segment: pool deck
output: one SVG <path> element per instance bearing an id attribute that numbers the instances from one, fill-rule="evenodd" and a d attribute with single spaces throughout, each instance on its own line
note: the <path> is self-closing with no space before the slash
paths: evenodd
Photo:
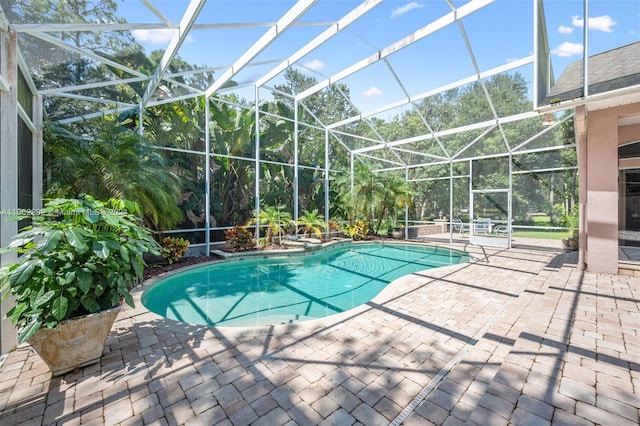
<path id="1" fill-rule="evenodd" d="M 0 368 L 0 424 L 121 425 L 351 425 L 453 425 L 462 424 L 495 425 L 594 424 L 637 425 L 640 421 L 640 277 L 586 273 L 576 269 L 577 253 L 561 251 L 559 241 L 535 244 L 521 240 L 508 250 L 487 248 L 488 260 L 422 272 L 403 277 L 360 310 L 308 327 L 289 326 L 275 334 L 230 336 L 210 328 L 181 324 L 149 314 L 143 308 L 123 310 L 115 323 L 100 363 L 56 378 L 27 344 L 8 354 Z M 470 247 L 470 251 L 480 254 L 478 247 Z"/>

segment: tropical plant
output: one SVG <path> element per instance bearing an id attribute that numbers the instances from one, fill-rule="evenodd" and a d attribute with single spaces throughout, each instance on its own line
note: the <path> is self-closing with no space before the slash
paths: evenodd
<path id="1" fill-rule="evenodd" d="M 389 215 L 391 218 L 391 227 L 395 227 L 395 223 L 397 219 L 398 209 L 411 205 L 413 192 L 410 186 L 404 178 L 392 175 L 379 177 L 381 197 L 377 223 L 374 232 L 378 233 L 384 219 Z"/>
<path id="2" fill-rule="evenodd" d="M 353 224 L 349 224 L 345 225 L 344 229 L 344 233 L 346 237 L 351 238 L 354 240 L 363 240 L 367 237 L 369 230 L 369 222 L 359 220 L 355 220 Z"/>
<path id="3" fill-rule="evenodd" d="M 163 257 L 167 263 L 172 264 L 179 259 L 185 255 L 188 249 L 189 244 L 190 244 L 188 240 L 181 238 L 168 237 L 164 237 L 161 241 L 161 253 Z"/>
<path id="4" fill-rule="evenodd" d="M 254 162 L 241 159 L 255 157 L 255 147 L 256 127 L 255 112 L 247 108 L 234 107 L 225 102 L 212 102 L 210 103 L 211 119 L 211 147 L 213 163 L 211 172 L 212 178 L 212 213 L 219 226 L 229 225 L 246 222 L 251 216 L 255 192 L 254 185 L 256 170 Z"/>
<path id="5" fill-rule="evenodd" d="M 17 304 L 6 314 L 19 329 L 19 342 L 25 342 L 42 327 L 55 328 L 61 321 L 116 307 L 124 300 L 128 305 L 133 307 L 133 298 L 128 291 L 142 280 L 144 265 L 143 253 L 159 254 L 159 247 L 146 228 L 139 223 L 140 208 L 131 201 L 111 199 L 105 202 L 97 200 L 87 194 L 78 199 L 55 199 L 47 202 L 38 215 L 33 217 L 33 224 L 23 229 L 3 252 L 16 251 L 20 256 L 16 262 L 3 266 L 0 270 L 0 291 L 4 297 L 11 293 L 15 298 Z"/>
<path id="6" fill-rule="evenodd" d="M 268 244 L 272 244 L 274 235 L 278 235 L 281 241 L 286 226 L 293 223 L 292 217 L 290 212 L 286 211 L 286 207 L 282 204 L 277 206 L 264 206 L 257 212 L 257 221 L 260 226 L 266 226 L 267 228 L 266 236 Z M 249 226 L 256 223 L 256 219 L 255 217 L 246 224 Z"/>
<path id="7" fill-rule="evenodd" d="M 166 164 L 163 157 L 148 140 L 113 119 L 105 117 L 94 123 L 94 133 L 90 138 L 76 136 L 60 125 L 49 123 L 45 126 L 44 136 L 45 144 L 45 161 L 47 196 L 51 198 L 72 198 L 86 193 L 97 199 L 106 199 L 113 198 L 130 200 L 138 204 L 147 226 L 156 230 L 169 229 L 182 219 L 182 213 L 177 204 L 180 193 L 180 181 Z"/>
<path id="8" fill-rule="evenodd" d="M 323 217 L 319 214 L 317 210 L 309 211 L 304 211 L 298 218 L 296 223 L 299 229 L 303 231 L 305 236 L 307 237 L 313 232 L 317 238 L 321 238 L 323 230 L 327 228 L 327 225 Z"/>
<path id="9" fill-rule="evenodd" d="M 249 230 L 244 227 L 235 226 L 232 228 L 224 231 L 226 242 L 231 248 L 236 251 L 244 251 L 252 248 L 256 245 L 252 234 Z"/>
<path id="10" fill-rule="evenodd" d="M 334 214 L 339 214 L 352 223 L 359 218 L 363 218 L 370 221 L 375 215 L 375 211 L 381 200 L 381 195 L 384 188 L 376 175 L 366 166 L 355 162 L 353 178 L 348 174 L 342 174 L 335 181 L 332 187 L 332 191 L 334 198 Z"/>

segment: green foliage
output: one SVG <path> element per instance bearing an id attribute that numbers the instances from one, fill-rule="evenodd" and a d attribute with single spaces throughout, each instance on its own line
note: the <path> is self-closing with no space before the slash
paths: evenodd
<path id="1" fill-rule="evenodd" d="M 357 218 L 363 218 L 367 221 L 375 224 L 373 231 L 378 234 L 385 219 L 395 224 L 400 212 L 404 211 L 404 205 L 411 206 L 413 202 L 413 190 L 411 186 L 402 176 L 390 172 L 386 173 L 375 173 L 364 165 L 354 165 L 353 184 L 350 176 L 346 174 L 341 176 L 332 183 L 333 207 L 332 214 L 346 219 L 352 222 Z"/>
<path id="2" fill-rule="evenodd" d="M 352 224 L 347 224 L 344 229 L 344 233 L 346 237 L 351 238 L 354 240 L 364 240 L 367 236 L 369 232 L 369 222 L 357 220 Z"/>
<path id="3" fill-rule="evenodd" d="M 578 229 L 579 227 L 579 210 L 578 208 L 574 208 L 571 214 L 568 216 L 567 221 L 567 226 L 574 229 Z"/>
<path id="4" fill-rule="evenodd" d="M 321 238 L 323 230 L 327 229 L 327 225 L 323 217 L 319 214 L 317 210 L 309 211 L 305 210 L 299 217 L 297 221 L 297 225 L 304 233 L 308 237 L 310 233 L 314 233 L 317 238 Z"/>
<path id="5" fill-rule="evenodd" d="M 161 242 L 161 252 L 162 256 L 169 264 L 173 264 L 174 262 L 178 260 L 186 254 L 189 245 L 189 241 L 185 239 L 181 238 L 168 237 L 164 237 Z"/>
<path id="6" fill-rule="evenodd" d="M 579 210 L 577 206 L 573 208 L 572 212 L 568 213 L 565 208 L 563 204 L 554 204 L 552 207 L 553 217 L 553 221 L 550 225 L 566 227 L 576 229 L 579 227 Z"/>
<path id="7" fill-rule="evenodd" d="M 176 204 L 180 195 L 180 180 L 167 165 L 164 158 L 149 141 L 111 117 L 94 122 L 91 129 L 85 129 L 85 133 L 91 131 L 89 138 L 75 136 L 69 129 L 49 123 L 45 128 L 44 135 L 47 196 L 53 198 L 76 197 L 80 194 L 88 194 L 98 199 L 118 198 L 134 201 L 139 205 L 147 226 L 159 230 L 170 229 L 182 219 L 182 213 Z"/>
<path id="8" fill-rule="evenodd" d="M 236 226 L 233 228 L 224 231 L 226 241 L 229 246 L 235 251 L 243 251 L 251 249 L 255 246 L 255 242 L 253 238 L 253 234 L 245 227 Z"/>
<path id="9" fill-rule="evenodd" d="M 285 205 L 279 205 L 277 206 L 263 206 L 258 212 L 257 216 L 258 216 L 257 220 L 260 226 L 267 226 L 267 231 L 266 238 L 268 244 L 272 244 L 274 235 L 281 237 L 284 233 L 287 226 L 293 224 L 293 220 L 290 212 L 287 211 Z M 249 226 L 257 222 L 255 217 L 246 224 Z"/>
<path id="10" fill-rule="evenodd" d="M 159 247 L 150 234 L 149 230 L 140 224 L 136 216 L 140 214 L 139 206 L 131 201 L 113 199 L 103 202 L 84 194 L 80 199 L 55 199 L 46 203 L 39 215 L 33 217 L 33 224 L 23 229 L 3 251 L 16 251 L 20 256 L 15 263 L 3 266 L 0 270 L 0 291 L 5 298 L 10 293 L 16 298 L 16 304 L 6 315 L 19 329 L 19 342 L 27 341 L 40 327 L 55 328 L 60 321 L 119 306 L 122 301 L 133 307 L 133 300 L 129 290 L 142 280 L 144 265 L 143 253 L 159 254 Z"/>

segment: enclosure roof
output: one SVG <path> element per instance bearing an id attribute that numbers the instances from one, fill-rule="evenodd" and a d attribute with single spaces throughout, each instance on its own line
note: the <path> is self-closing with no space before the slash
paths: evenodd
<path id="1" fill-rule="evenodd" d="M 501 138 L 507 151 L 524 142 L 510 139 L 509 124 L 523 120 L 539 120 L 538 100 L 545 100 L 554 72 L 559 74 L 585 52 L 594 58 L 590 66 L 596 80 L 603 74 L 637 65 L 640 30 L 636 0 L 597 2 L 578 0 L 443 0 L 436 1 L 330 0 L 271 1 L 151 0 L 60 2 L 43 2 L 45 8 L 57 3 L 66 7 L 39 18 L 24 11 L 32 3 L 0 0 L 0 24 L 17 33 L 22 65 L 34 78 L 30 83 L 44 100 L 45 116 L 64 123 L 191 97 L 233 94 L 250 105 L 272 99 L 286 80 L 286 70 L 294 70 L 313 80 L 311 84 L 293 92 L 293 99 L 306 109 L 312 95 L 336 86 L 343 101 L 352 105 L 355 115 L 321 120 L 307 113 L 299 119 L 327 131 L 353 153 L 367 155 L 382 151 L 392 152 L 383 159 L 402 166 L 423 147 L 416 143 L 433 143 L 433 151 L 418 153 L 427 161 L 446 161 L 460 157 L 462 152 L 487 135 Z M 453 124 L 444 126 L 422 111 L 411 136 L 400 140 L 389 140 L 376 129 L 376 120 L 390 121 L 437 97 L 472 88 L 478 84 L 485 96 L 479 117 L 462 117 Z M 500 106 L 500 94 L 492 91 L 486 82 L 501 76 L 521 76 L 526 83 L 528 103 L 513 110 Z M 87 75 L 87 79 L 60 84 L 43 71 L 72 66 L 69 64 L 101 65 L 103 71 Z M 123 48 L 131 48 L 140 45 L 147 56 L 157 50 L 161 52 L 152 70 L 133 65 L 135 57 Z M 554 87 L 555 93 L 573 93 L 581 66 L 572 65 Z M 348 141 L 355 123 L 362 123 L 373 129 L 368 137 L 351 146 Z M 81 110 L 63 111 L 52 106 L 61 97 L 85 103 Z M 585 4 L 589 6 L 589 38 L 583 36 Z M 633 50 L 634 60 L 620 53 L 618 45 Z M 449 147 L 449 138 L 465 139 L 463 145 Z M 123 87 L 136 87 L 134 96 L 124 97 Z M 606 68 L 600 68 L 598 52 L 612 51 L 603 56 Z M 114 14 L 99 14 L 111 5 L 118 7 Z M 124 35 L 133 41 L 129 44 L 113 41 Z M 610 90 L 607 82 L 596 90 Z M 72 10 L 78 4 L 87 6 L 82 10 Z M 639 85 L 635 79 L 624 84 Z M 0 91 L 4 80 L 0 74 Z"/>

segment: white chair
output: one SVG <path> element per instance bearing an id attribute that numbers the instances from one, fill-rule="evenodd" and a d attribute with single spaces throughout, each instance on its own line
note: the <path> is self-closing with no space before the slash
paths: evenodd
<path id="1" fill-rule="evenodd" d="M 487 234 L 491 232 L 491 219 L 478 219 L 474 224 L 474 232 L 477 233 L 482 233 Z"/>
<path id="2" fill-rule="evenodd" d="M 512 232 L 510 225 L 511 224 L 502 224 L 494 227 L 492 231 L 493 232 L 497 234 L 501 234 L 506 235 Z"/>
<path id="3" fill-rule="evenodd" d="M 501 234 L 505 234 L 503 235 L 509 234 L 509 226 L 507 225 L 497 225 L 493 230 L 494 233 Z"/>
<path id="4" fill-rule="evenodd" d="M 452 230 L 456 231 L 461 235 L 469 230 L 469 226 L 465 223 L 463 223 L 461 219 L 452 219 L 451 223 L 452 229 Z"/>

